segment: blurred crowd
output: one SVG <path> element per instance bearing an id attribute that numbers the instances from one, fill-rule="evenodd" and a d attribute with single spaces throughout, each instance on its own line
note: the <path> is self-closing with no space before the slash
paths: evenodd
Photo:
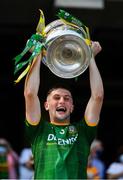
<path id="1" fill-rule="evenodd" d="M 31 148 L 27 146 L 22 149 L 20 154 L 17 153 L 12 147 L 10 143 L 4 138 L 0 138 L 0 179 L 33 179 L 34 171 L 34 165 L 33 156 L 31 150 Z M 90 154 L 88 159 L 88 163 L 87 172 L 88 179 L 123 179 L 123 146 L 119 147 L 118 150 L 117 157 L 116 161 L 110 163 L 107 167 L 101 157 L 103 153 L 104 149 L 103 144 L 101 140 L 95 139 L 91 145 Z"/>
<path id="2" fill-rule="evenodd" d="M 34 170 L 33 165 L 34 165 L 33 158 L 32 154 L 31 149 L 30 147 L 26 147 L 23 149 L 22 150 L 20 154 L 16 153 L 16 152 L 12 147 L 10 143 L 4 138 L 0 138 L 0 179 L 32 179 L 33 177 Z"/>
<path id="3" fill-rule="evenodd" d="M 103 142 L 102 144 L 101 140 L 95 139 L 92 144 L 91 146 L 90 155 L 88 159 L 88 167 L 87 169 L 88 179 L 123 179 L 123 146 L 119 147 L 117 150 L 117 156 L 116 160 L 112 162 L 107 166 L 102 159 L 103 151 L 104 151 Z"/>

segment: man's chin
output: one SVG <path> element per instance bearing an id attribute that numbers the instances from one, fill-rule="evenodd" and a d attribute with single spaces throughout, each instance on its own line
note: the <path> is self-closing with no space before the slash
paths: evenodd
<path id="1" fill-rule="evenodd" d="M 68 116 L 58 116 L 57 119 L 57 121 L 61 122 L 66 121 L 68 120 L 69 122 L 69 120 Z"/>

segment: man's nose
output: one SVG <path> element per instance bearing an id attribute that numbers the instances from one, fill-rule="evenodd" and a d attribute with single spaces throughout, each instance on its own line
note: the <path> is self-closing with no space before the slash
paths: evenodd
<path id="1" fill-rule="evenodd" d="M 65 102 L 64 97 L 61 97 L 59 100 L 60 103 L 64 103 Z"/>

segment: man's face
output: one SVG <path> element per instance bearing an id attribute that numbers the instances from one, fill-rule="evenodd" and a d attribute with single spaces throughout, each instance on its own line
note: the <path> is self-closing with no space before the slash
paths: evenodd
<path id="1" fill-rule="evenodd" d="M 48 112 L 49 111 L 50 118 L 51 122 L 52 120 L 55 121 L 60 121 L 69 120 L 70 118 L 70 114 L 72 113 L 73 109 L 73 100 L 71 94 L 68 90 L 60 88 L 55 90 L 54 90 L 48 95 L 47 100 L 45 103 L 45 108 Z"/>

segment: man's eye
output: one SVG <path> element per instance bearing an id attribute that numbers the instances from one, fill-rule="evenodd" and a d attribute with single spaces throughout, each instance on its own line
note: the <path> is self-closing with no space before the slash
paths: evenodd
<path id="1" fill-rule="evenodd" d="M 69 101 L 70 98 L 69 97 L 65 97 L 64 99 L 65 101 Z"/>
<path id="2" fill-rule="evenodd" d="M 61 98 L 59 96 L 55 96 L 54 98 L 55 100 L 59 100 Z"/>

